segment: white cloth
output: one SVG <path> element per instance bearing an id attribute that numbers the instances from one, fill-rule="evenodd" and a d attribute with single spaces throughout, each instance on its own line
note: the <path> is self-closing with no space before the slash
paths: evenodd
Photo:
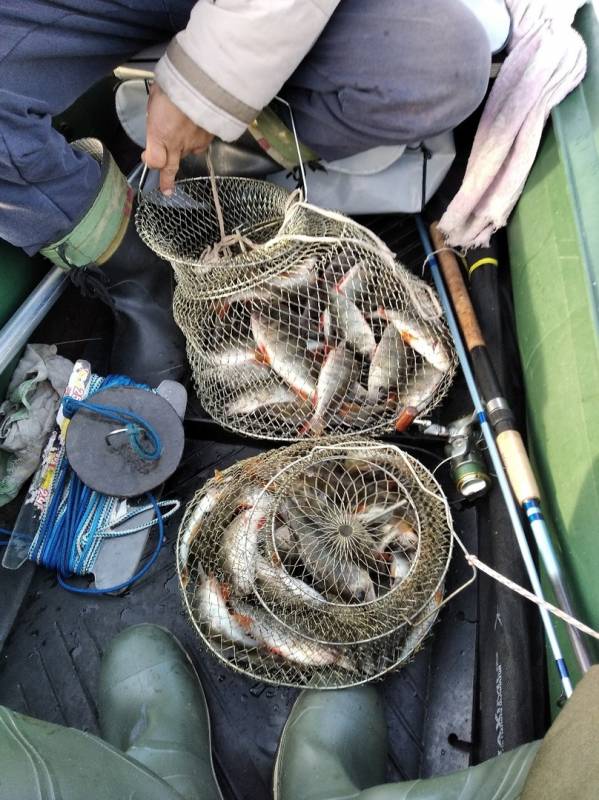
<path id="1" fill-rule="evenodd" d="M 576 11 L 585 2 L 580 0 L 507 0 L 512 19 L 512 33 L 509 44 L 509 52 L 489 96 L 478 127 L 462 185 L 438 224 L 449 245 L 466 248 L 486 246 L 493 232 L 505 224 L 522 191 L 537 152 L 545 122 L 550 112 L 583 79 L 586 69 L 586 48 L 582 37 L 571 27 Z"/>

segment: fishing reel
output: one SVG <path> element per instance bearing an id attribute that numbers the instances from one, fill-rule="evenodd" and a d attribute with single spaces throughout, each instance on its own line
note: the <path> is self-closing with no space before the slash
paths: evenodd
<path id="1" fill-rule="evenodd" d="M 427 420 L 415 420 L 425 435 L 446 439 L 445 453 L 450 463 L 450 474 L 458 492 L 462 498 L 469 501 L 477 499 L 485 495 L 491 486 L 491 480 L 480 445 L 482 435 L 480 431 L 475 425 L 476 414 L 470 414 L 456 420 L 445 426 L 431 423 Z"/>

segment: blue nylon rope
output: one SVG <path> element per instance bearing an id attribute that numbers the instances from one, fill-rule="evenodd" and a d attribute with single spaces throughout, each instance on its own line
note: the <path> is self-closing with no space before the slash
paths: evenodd
<path id="1" fill-rule="evenodd" d="M 117 499 L 101 494 L 87 487 L 72 470 L 63 451 L 57 465 L 51 488 L 51 499 L 29 551 L 29 558 L 37 563 L 55 571 L 60 585 L 67 590 L 80 594 L 96 595 L 117 592 L 130 587 L 144 576 L 156 561 L 164 541 L 164 519 L 160 504 L 150 492 L 146 496 L 154 512 L 158 530 L 158 542 L 150 558 L 138 572 L 125 582 L 105 589 L 76 587 L 66 581 L 71 575 L 86 575 L 92 572 L 102 539 L 126 535 L 155 523 L 128 530 L 108 533 L 110 517 Z M 102 379 L 92 376 L 88 398 L 83 400 L 66 397 L 62 401 L 64 415 L 68 418 L 83 409 L 113 421 L 127 429 L 130 445 L 143 460 L 153 461 L 160 457 L 162 447 L 158 434 L 150 423 L 141 416 L 122 408 L 100 405 L 89 401 L 97 391 L 114 386 L 129 386 L 149 390 L 148 386 L 138 384 L 124 376 L 113 375 Z M 124 519 L 130 519 L 145 509 L 136 509 Z M 11 533 L 0 528 L 0 534 Z"/>

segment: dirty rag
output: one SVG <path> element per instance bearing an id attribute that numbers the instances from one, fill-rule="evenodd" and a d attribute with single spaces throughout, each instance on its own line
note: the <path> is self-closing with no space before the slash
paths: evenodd
<path id="1" fill-rule="evenodd" d="M 29 344 L 17 366 L 10 382 L 5 400 L 0 407 L 0 507 L 14 499 L 22 485 L 35 471 L 40 463 L 42 452 L 54 424 L 58 408 L 73 368 L 72 362 L 58 355 L 56 345 Z"/>
<path id="2" fill-rule="evenodd" d="M 582 36 L 571 27 L 577 10 L 585 0 L 506 0 L 512 20 L 512 32 L 508 46 L 509 52 L 490 93 L 478 127 L 462 185 L 441 219 L 439 226 L 449 245 L 467 248 L 487 246 L 492 233 L 505 224 L 522 191 L 538 149 L 544 124 L 552 108 L 574 89 L 583 78 L 586 70 L 586 48 Z"/>

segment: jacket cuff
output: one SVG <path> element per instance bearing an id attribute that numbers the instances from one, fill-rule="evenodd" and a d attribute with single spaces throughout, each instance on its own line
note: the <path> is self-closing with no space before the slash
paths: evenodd
<path id="1" fill-rule="evenodd" d="M 197 125 L 225 141 L 234 141 L 239 138 L 259 113 L 259 109 L 251 108 L 222 87 L 197 64 L 188 55 L 174 38 L 158 63 L 155 72 L 155 80 L 171 101 Z"/>

